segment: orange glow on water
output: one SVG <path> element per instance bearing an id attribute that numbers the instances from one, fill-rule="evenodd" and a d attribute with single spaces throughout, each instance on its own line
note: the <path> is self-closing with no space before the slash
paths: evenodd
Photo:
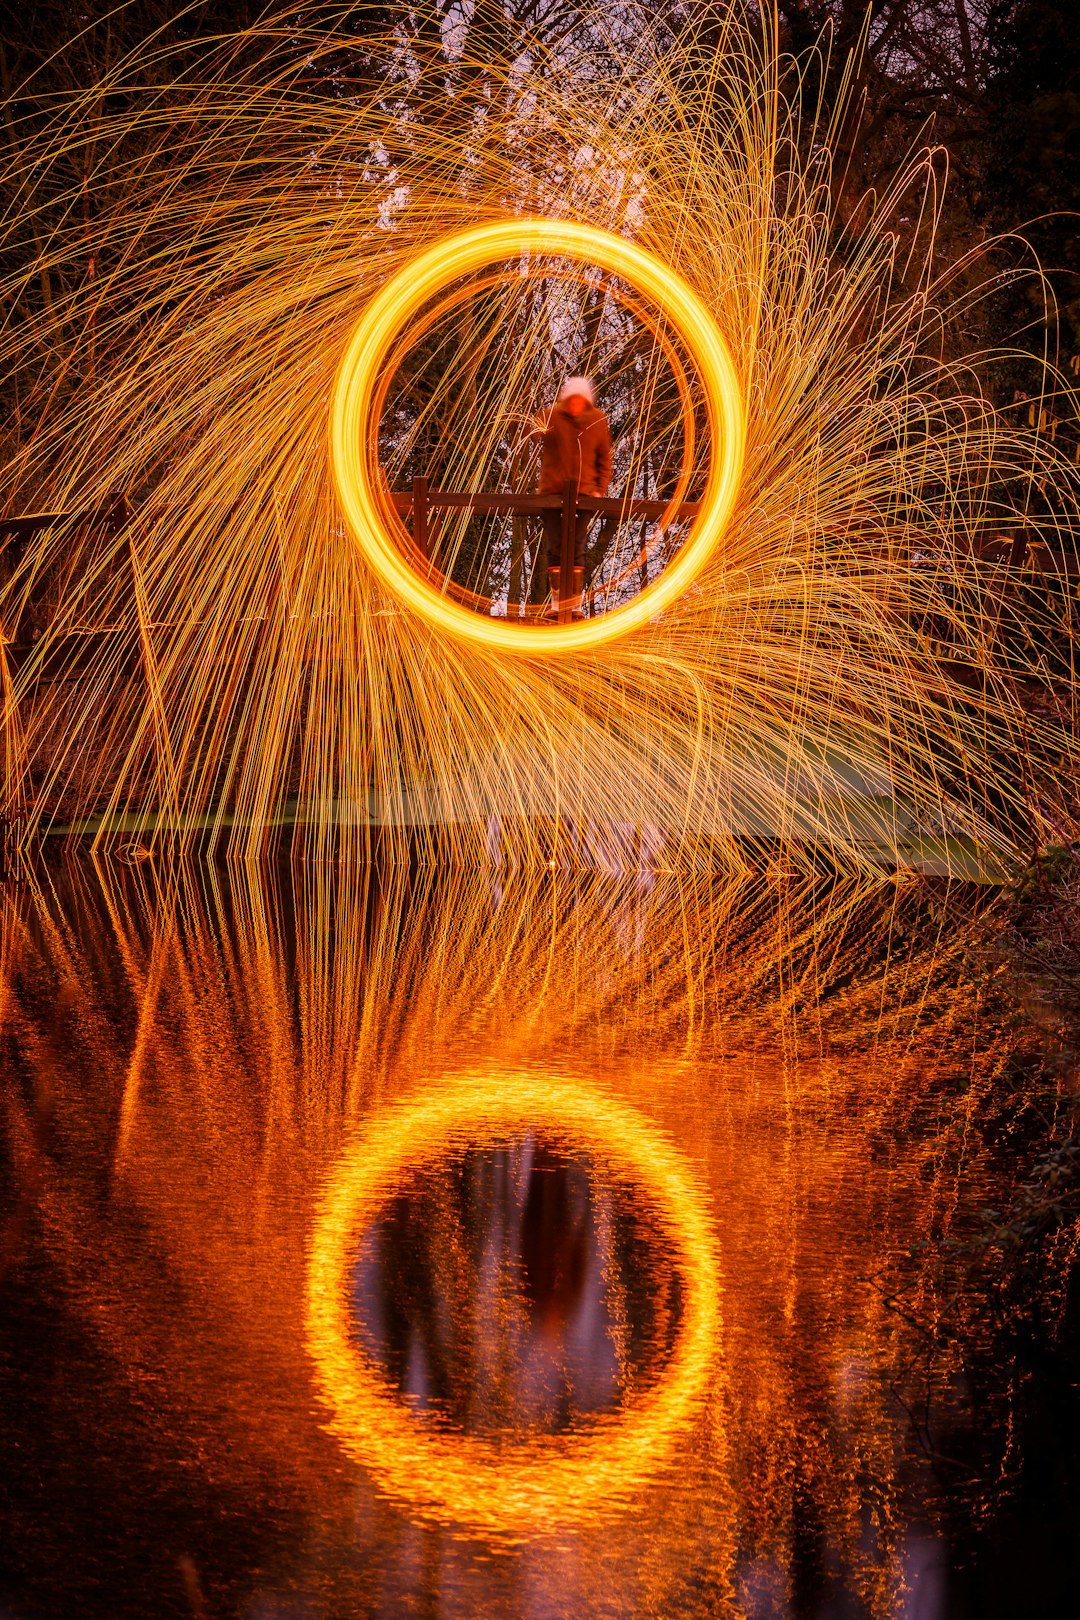
<path id="1" fill-rule="evenodd" d="M 646 1483 L 669 1463 L 677 1442 L 693 1423 L 714 1370 L 719 1322 L 717 1258 L 710 1215 L 689 1163 L 642 1115 L 583 1082 L 576 1086 L 523 1074 L 464 1075 L 377 1117 L 341 1160 L 321 1204 L 308 1267 L 307 1338 L 323 1394 L 334 1413 L 332 1431 L 390 1495 L 433 1519 L 510 1535 L 557 1530 L 632 1505 Z M 416 1170 L 464 1145 L 496 1145 L 515 1133 L 539 1131 L 573 1153 L 589 1152 L 616 1178 L 627 1181 L 652 1206 L 672 1245 L 685 1300 L 673 1352 L 660 1378 L 617 1413 L 590 1421 L 568 1435 L 519 1438 L 505 1444 L 442 1430 L 408 1407 L 359 1349 L 351 1328 L 349 1274 L 362 1236 L 397 1190 Z"/>
<path id="2" fill-rule="evenodd" d="M 10 886 L 0 909 L 0 969 L 11 989 L 4 1020 L 34 1091 L 12 1088 L 5 1146 L 34 1217 L 25 1231 L 111 1375 L 54 1380 L 58 1432 L 128 1469 L 121 1387 L 143 1412 L 153 1398 L 153 1469 L 202 1501 L 235 1500 L 287 1550 L 284 1574 L 262 1556 L 254 1585 L 313 1592 L 322 1613 L 365 1613 L 377 1579 L 389 1614 L 460 1581 L 458 1612 L 518 1620 L 524 1614 L 748 1614 L 764 1590 L 782 1613 L 814 1547 L 872 1620 L 902 1616 L 908 1554 L 945 1533 L 939 1485 L 893 1391 L 910 1401 L 926 1342 L 889 1298 L 895 1256 L 913 1254 L 911 1284 L 932 1310 L 934 1232 L 995 1196 L 976 1123 L 1005 1051 L 992 1008 L 956 971 L 973 938 L 961 912 L 937 929 L 919 928 L 924 898 L 912 888 L 657 878 L 645 885 L 504 877 L 501 900 L 472 873 L 389 871 L 372 891 L 312 862 L 285 892 L 242 875 L 156 876 L 153 863 L 95 870 L 66 862 L 33 897 Z M 511 1321 L 523 1285 L 521 1204 L 501 1149 L 531 1134 L 580 1170 L 595 1219 L 577 1330 L 605 1355 L 600 1399 L 582 1400 L 568 1332 L 553 1342 L 529 1300 Z M 938 1389 L 963 1391 L 965 1339 L 981 1321 L 954 1315 L 933 1367 Z M 545 1405 L 525 1381 L 544 1355 L 566 1375 Z M 971 1440 L 960 1397 L 940 1414 L 946 1447 Z M 978 1486 L 996 1501 L 1008 1478 L 996 1457 Z M 520 1593 L 535 1571 L 545 1601 L 531 1612 Z M 53 1110 L 37 1136 L 28 1096 Z M 37 1453 L 8 1448 L 26 1478 Z"/>

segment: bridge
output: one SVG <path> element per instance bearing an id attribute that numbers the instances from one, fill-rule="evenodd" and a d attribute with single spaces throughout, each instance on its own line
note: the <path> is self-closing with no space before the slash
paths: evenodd
<path id="1" fill-rule="evenodd" d="M 561 511 L 561 562 L 563 579 L 572 578 L 575 516 L 584 512 L 617 523 L 639 519 L 662 525 L 692 520 L 701 508 L 696 500 L 581 496 L 574 481 L 565 483 L 562 493 L 464 492 L 433 488 L 425 477 L 415 477 L 409 489 L 385 491 L 390 509 L 401 522 L 400 538 L 409 561 L 437 589 L 447 590 L 480 612 L 490 613 L 492 600 L 451 582 L 438 568 L 438 529 L 443 516 L 452 513 L 538 517 L 549 511 Z M 134 514 L 125 493 L 120 492 L 98 507 L 81 511 L 22 514 L 0 518 L 0 588 L 10 575 L 12 561 L 37 534 L 62 529 L 75 536 L 97 530 L 104 536 L 122 534 Z M 1010 578 L 1036 573 L 1070 579 L 1080 574 L 1077 555 L 1055 550 L 1023 531 L 986 540 L 971 561 L 996 571 L 1005 589 Z M 54 638 L 37 676 L 41 682 L 75 677 L 122 632 L 115 626 L 101 625 L 70 630 Z M 22 622 L 9 627 L 0 622 L 0 645 L 11 669 L 18 670 L 34 654 L 42 636 L 28 634 L 31 627 Z M 564 591 L 559 602 L 558 623 L 569 621 L 575 600 Z M 527 616 L 538 617 L 545 610 L 539 604 L 526 610 Z"/>

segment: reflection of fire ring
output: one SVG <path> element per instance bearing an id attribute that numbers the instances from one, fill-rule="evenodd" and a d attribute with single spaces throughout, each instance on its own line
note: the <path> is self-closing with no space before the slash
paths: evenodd
<path id="1" fill-rule="evenodd" d="M 595 648 L 643 625 L 685 592 L 715 551 L 734 505 L 741 473 L 746 431 L 742 395 L 729 350 L 710 313 L 680 275 L 634 243 L 596 228 L 567 221 L 520 219 L 479 226 L 440 240 L 390 279 L 369 303 L 352 334 L 341 365 L 332 403 L 330 449 L 337 494 L 353 536 L 384 584 L 439 629 L 493 649 L 539 654 Z M 530 626 L 480 616 L 448 599 L 415 573 L 395 541 L 386 520 L 378 463 L 377 397 L 383 364 L 399 333 L 433 295 L 460 276 L 530 250 L 596 266 L 624 279 L 655 305 L 678 334 L 697 371 L 702 386 L 712 449 L 705 488 L 696 520 L 684 545 L 655 581 L 628 604 L 596 618 L 564 625 Z"/>
<path id="2" fill-rule="evenodd" d="M 428 1517 L 503 1535 L 555 1529 L 635 1504 L 636 1494 L 668 1462 L 680 1433 L 693 1421 L 712 1365 L 718 1322 L 716 1257 L 711 1222 L 692 1172 L 675 1148 L 636 1111 L 594 1092 L 524 1075 L 466 1076 L 417 1101 L 390 1108 L 344 1156 L 320 1205 L 308 1270 L 307 1338 L 324 1396 L 335 1413 L 331 1430 L 389 1494 Z M 619 1412 L 595 1418 L 571 1434 L 499 1443 L 449 1431 L 410 1407 L 360 1350 L 350 1326 L 350 1274 L 358 1240 L 408 1175 L 457 1148 L 497 1142 L 520 1131 L 537 1131 L 572 1151 L 590 1151 L 611 1173 L 643 1190 L 671 1243 L 683 1290 L 683 1311 L 674 1348 L 662 1375 Z"/>

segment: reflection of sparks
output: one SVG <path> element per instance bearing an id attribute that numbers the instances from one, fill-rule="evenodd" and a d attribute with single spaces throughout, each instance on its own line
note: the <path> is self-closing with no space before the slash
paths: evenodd
<path id="1" fill-rule="evenodd" d="M 356 1553 L 378 1474 L 369 1480 L 312 1421 L 313 1366 L 303 1339 L 313 1180 L 344 1155 L 343 1122 L 412 1091 L 420 1053 L 427 1073 L 451 1073 L 466 1049 L 473 1071 L 554 1070 L 571 1045 L 576 1073 L 618 1099 L 638 1130 L 641 1109 L 683 1147 L 722 1220 L 723 1340 L 700 1416 L 636 1513 L 603 1515 L 538 1548 L 536 1564 L 573 1613 L 682 1613 L 689 1558 L 708 1562 L 716 1612 L 732 1614 L 758 1571 L 773 1570 L 782 1588 L 804 1543 L 807 1504 L 828 1531 L 830 1567 L 878 1620 L 899 1611 L 910 1500 L 924 1536 L 940 1521 L 935 1482 L 920 1444 L 899 1419 L 895 1396 L 925 1348 L 922 1336 L 866 1278 L 882 1278 L 907 1246 L 925 1320 L 947 1303 L 955 1328 L 934 1364 L 945 1389 L 963 1380 L 968 1346 L 985 1343 L 977 1299 L 933 1301 L 935 1233 L 974 1216 L 997 1184 L 978 1126 L 1015 1032 L 962 966 L 986 924 L 970 919 L 964 895 L 941 926 L 940 896 L 913 885 L 719 882 L 713 875 L 660 874 L 652 886 L 505 877 L 503 902 L 492 912 L 490 886 L 466 870 L 386 868 L 373 895 L 371 872 L 298 862 L 280 886 L 256 869 L 172 868 L 166 888 L 154 867 L 71 862 L 52 870 L 42 888 L 10 884 L 0 892 L 0 967 L 10 991 L 4 1026 L 29 1083 L 9 1090 L 5 1130 L 18 1181 L 37 1208 L 27 1239 L 44 1255 L 84 1333 L 139 1394 L 154 1368 L 163 1473 L 189 1491 L 236 1492 L 259 1519 L 289 1510 L 323 1529 L 307 1550 L 331 1613 L 367 1613 L 372 1564 Z M 503 1560 L 464 1559 L 436 1525 L 430 1555 L 461 1578 L 461 1613 L 506 1613 Z M 372 1519 L 391 1611 L 415 1590 L 408 1529 L 388 1514 Z M 145 1019 L 142 1071 L 132 1067 L 131 995 L 158 1000 Z M 35 1096 L 64 1120 L 30 1160 Z M 86 1396 L 113 1434 L 117 1384 L 111 1376 Z M 448 1275 L 461 1228 L 446 1223 L 429 1248 Z M 1008 1407 L 994 1407 L 982 1439 L 1009 1442 Z M 667 1257 L 671 1247 L 647 1203 L 642 1226 Z M 114 1161 L 114 1196 L 102 1199 L 100 1165 Z M 125 1148 L 117 1152 L 118 1104 L 124 1084 Z M 463 1145 L 483 1135 L 462 1114 Z"/>
<path id="2" fill-rule="evenodd" d="M 681 276 L 644 249 L 612 233 L 567 220 L 515 219 L 481 226 L 444 238 L 404 266 L 372 299 L 352 334 L 339 374 L 332 411 L 331 451 L 338 496 L 357 542 L 386 585 L 439 628 L 489 647 L 535 654 L 594 648 L 640 627 L 684 593 L 714 553 L 734 504 L 743 460 L 745 429 L 742 395 L 729 350 L 712 316 Z M 702 382 L 713 449 L 701 510 L 687 542 L 661 575 L 629 604 L 597 618 L 562 626 L 525 627 L 478 615 L 453 603 L 418 577 L 387 530 L 379 488 L 377 400 L 379 375 L 389 348 L 431 296 L 458 277 L 528 250 L 543 254 L 562 254 L 624 278 L 661 308 L 682 339 Z"/>
<path id="3" fill-rule="evenodd" d="M 390 1109 L 346 1154 L 320 1207 L 308 1272 L 307 1335 L 324 1395 L 334 1411 L 333 1431 L 387 1492 L 427 1516 L 501 1534 L 532 1533 L 586 1521 L 626 1504 L 669 1460 L 677 1440 L 694 1418 L 713 1363 L 718 1326 L 717 1263 L 710 1217 L 689 1167 L 669 1142 L 637 1112 L 595 1092 L 525 1075 L 468 1075 L 411 1104 Z M 498 1141 L 521 1130 L 539 1130 L 570 1151 L 593 1153 L 609 1174 L 631 1183 L 650 1203 L 671 1243 L 685 1298 L 676 1341 L 663 1375 L 620 1412 L 591 1420 L 571 1435 L 498 1443 L 442 1429 L 409 1407 L 360 1351 L 352 1334 L 349 1277 L 357 1242 L 405 1177 L 462 1145 Z"/>

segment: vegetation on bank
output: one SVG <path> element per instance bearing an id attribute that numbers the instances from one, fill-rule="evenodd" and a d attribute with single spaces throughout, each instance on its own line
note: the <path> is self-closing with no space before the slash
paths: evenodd
<path id="1" fill-rule="evenodd" d="M 1024 1049 L 1014 1058 L 1023 1104 L 1006 1132 L 1000 1119 L 991 1126 L 1020 1149 L 1011 1199 L 1000 1209 L 983 1210 L 980 1230 L 951 1246 L 992 1280 L 1001 1307 L 1017 1306 L 1033 1312 L 1049 1326 L 1066 1306 L 1080 1242 L 1080 849 L 1070 842 L 1054 845 L 1040 853 L 1012 887 L 1004 929 L 991 948 L 1025 1021 Z"/>

